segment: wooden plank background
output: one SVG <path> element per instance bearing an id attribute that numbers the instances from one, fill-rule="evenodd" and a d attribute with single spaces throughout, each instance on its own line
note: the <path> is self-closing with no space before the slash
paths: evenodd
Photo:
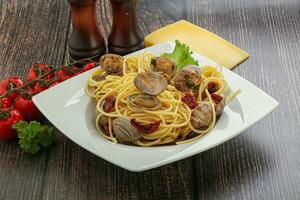
<path id="1" fill-rule="evenodd" d="M 225 143 L 191 158 L 141 173 L 132 173 L 115 166 L 95 156 L 73 143 L 57 131 L 56 143 L 51 150 L 35 156 L 27 155 L 19 149 L 16 142 L 0 142 L 0 199 L 147 199 L 300 199 L 300 109 L 299 105 L 300 93 L 300 0 L 185 0 L 138 0 L 139 23 L 145 35 L 165 25 L 180 19 L 186 19 L 211 31 L 230 41 L 250 53 L 251 58 L 239 66 L 234 71 L 264 90 L 280 102 L 279 108 L 265 119 L 239 136 Z M 0 79 L 13 75 L 18 75 L 24 78 L 29 67 L 37 61 L 56 65 L 64 63 L 67 59 L 67 39 L 71 30 L 69 8 L 66 0 L 47 1 L 43 0 L 0 0 Z M 110 6 L 108 0 L 98 0 L 98 21 L 104 36 L 107 37 L 111 26 Z"/>

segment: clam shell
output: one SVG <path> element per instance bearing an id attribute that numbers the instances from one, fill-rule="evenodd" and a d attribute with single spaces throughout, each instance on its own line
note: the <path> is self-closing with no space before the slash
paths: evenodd
<path id="1" fill-rule="evenodd" d="M 89 84 L 95 84 L 95 85 L 99 84 L 99 82 L 105 79 L 107 74 L 106 73 L 103 69 L 100 68 L 98 69 L 94 72 L 93 73 L 91 77 L 92 77 L 90 81 L 91 83 Z"/>
<path id="2" fill-rule="evenodd" d="M 124 143 L 131 143 L 136 141 L 140 139 L 141 138 L 141 134 L 140 133 L 136 128 L 132 126 L 129 120 L 125 118 L 119 118 L 121 117 L 114 119 L 113 124 L 113 130 L 115 135 L 119 142 Z"/>
<path id="3" fill-rule="evenodd" d="M 175 75 L 177 70 L 177 66 L 174 60 L 170 58 L 161 57 L 157 57 L 151 61 L 151 68 L 153 72 L 157 72 L 162 73 L 162 75 L 167 79 L 165 80 L 170 81 Z"/>
<path id="4" fill-rule="evenodd" d="M 208 127 L 212 119 L 212 106 L 210 102 L 202 101 L 202 103 L 201 101 L 197 107 L 193 109 L 191 116 L 191 125 L 196 129 L 202 129 Z"/>
<path id="5" fill-rule="evenodd" d="M 128 103 L 134 107 L 142 109 L 153 110 L 159 109 L 161 107 L 161 103 L 157 97 L 151 95 L 143 94 L 135 94 L 128 96 Z"/>
<path id="6" fill-rule="evenodd" d="M 153 95 L 157 95 L 164 91 L 167 87 L 168 84 L 165 78 L 161 75 L 157 73 L 149 72 L 142 72 L 144 73 L 139 73 L 134 80 L 134 83 L 137 88 L 141 91 L 146 94 Z"/>
<path id="7" fill-rule="evenodd" d="M 176 89 L 182 92 L 186 92 L 195 90 L 195 89 L 199 88 L 201 77 L 201 70 L 198 66 L 190 65 L 186 65 L 182 70 L 178 71 L 178 72 L 174 78 L 174 82 Z"/>
<path id="8" fill-rule="evenodd" d="M 124 60 L 122 56 L 115 54 L 106 54 L 102 56 L 99 61 L 100 65 L 107 73 L 107 74 L 112 75 L 117 75 L 122 76 L 123 74 L 123 62 Z"/>

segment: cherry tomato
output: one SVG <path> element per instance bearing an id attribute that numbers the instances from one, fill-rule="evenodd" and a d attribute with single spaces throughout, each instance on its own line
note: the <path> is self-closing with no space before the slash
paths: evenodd
<path id="1" fill-rule="evenodd" d="M 17 134 L 16 130 L 12 128 L 13 124 L 14 124 L 24 119 L 21 113 L 21 112 L 15 109 L 10 110 L 0 109 L 0 139 L 3 140 L 12 140 L 17 138 Z"/>
<path id="2" fill-rule="evenodd" d="M 52 83 L 49 87 L 49 88 L 53 87 L 61 82 L 58 81 L 56 81 Z"/>
<path id="3" fill-rule="evenodd" d="M 37 94 L 47 89 L 48 87 L 42 85 L 42 84 L 38 82 L 36 83 L 35 83 L 33 87 L 29 92 L 33 95 Z"/>
<path id="4" fill-rule="evenodd" d="M 30 67 L 29 72 L 28 70 L 27 81 L 29 81 L 37 78 L 38 76 L 43 75 L 47 73 L 49 73 L 48 75 L 47 75 L 42 79 L 46 80 L 50 80 L 54 77 L 54 73 L 50 73 L 48 72 L 52 71 L 52 68 L 50 67 L 46 64 L 36 63 L 34 66 Z"/>
<path id="5" fill-rule="evenodd" d="M 93 68 L 97 65 L 95 62 L 90 62 L 86 64 L 85 64 L 83 68 L 82 67 L 82 72 L 88 71 L 89 70 Z"/>
<path id="6" fill-rule="evenodd" d="M 35 105 L 31 99 L 32 98 L 28 98 L 21 96 L 17 98 L 14 104 L 14 108 L 18 110 L 23 114 L 24 120 L 29 121 L 37 120 L 41 119 L 42 115 Z"/>
<path id="7" fill-rule="evenodd" d="M 80 73 L 81 73 L 81 71 L 78 67 L 74 66 L 68 67 L 70 66 L 66 67 L 58 71 L 57 72 L 56 76 L 58 77 L 60 81 L 63 81 L 68 79 Z"/>
<path id="8" fill-rule="evenodd" d="M 0 108 L 7 108 L 11 107 L 11 100 L 10 99 L 6 97 L 7 98 L 2 98 L 0 101 Z"/>
<path id="9" fill-rule="evenodd" d="M 0 95 L 1 95 L 12 89 L 18 88 L 24 84 L 24 82 L 18 77 L 17 77 L 13 76 L 15 77 L 10 77 L 4 80 L 0 83 L 1 87 L 0 85 Z M 12 93 L 7 96 L 11 101 L 12 101 L 16 98 L 18 97 L 18 93 Z"/>

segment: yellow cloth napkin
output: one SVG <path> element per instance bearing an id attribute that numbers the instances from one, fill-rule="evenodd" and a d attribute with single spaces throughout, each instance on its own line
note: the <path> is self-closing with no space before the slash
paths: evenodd
<path id="1" fill-rule="evenodd" d="M 150 34 L 145 37 L 145 47 L 151 46 L 155 44 L 167 41 L 174 41 L 177 39 L 186 44 L 194 51 L 230 69 L 231 69 L 245 60 L 249 57 L 249 54 L 227 41 L 213 33 L 206 30 L 185 20 L 181 20 L 166 26 Z"/>

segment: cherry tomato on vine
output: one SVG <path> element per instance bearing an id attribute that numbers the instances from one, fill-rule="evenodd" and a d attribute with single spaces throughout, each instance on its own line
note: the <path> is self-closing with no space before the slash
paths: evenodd
<path id="1" fill-rule="evenodd" d="M 97 65 L 95 62 L 90 62 L 86 64 L 85 64 L 83 68 L 82 67 L 82 72 L 88 71 L 89 70 L 93 68 Z"/>
<path id="2" fill-rule="evenodd" d="M 24 119 L 21 113 L 21 112 L 15 109 L 8 110 L 6 109 L 0 109 L 0 139 L 3 140 L 12 140 L 17 138 L 17 134 L 15 129 L 12 128 L 13 125 L 18 122 Z"/>
<path id="3" fill-rule="evenodd" d="M 35 79 L 38 77 L 47 73 L 49 73 L 50 74 L 47 75 L 42 79 L 46 80 L 50 80 L 54 77 L 54 73 L 50 73 L 49 72 L 53 71 L 52 70 L 52 67 L 51 67 L 46 64 L 38 63 L 37 62 L 34 66 L 30 67 L 29 72 L 28 70 L 27 81 L 29 81 Z"/>
<path id="4" fill-rule="evenodd" d="M 5 97 L 6 98 L 2 98 L 0 101 L 0 108 L 10 108 L 11 106 L 11 100 L 9 98 Z"/>
<path id="5" fill-rule="evenodd" d="M 14 104 L 14 108 L 18 110 L 23 114 L 24 120 L 29 121 L 37 120 L 41 119 L 42 115 L 35 105 L 34 104 L 31 98 L 28 98 L 21 96 L 17 98 Z"/>
<path id="6" fill-rule="evenodd" d="M 81 73 L 81 71 L 78 67 L 74 66 L 69 67 L 69 66 L 66 67 L 58 71 L 57 72 L 56 76 L 58 77 L 60 81 L 63 81 L 68 79 L 72 77 Z"/>
<path id="7" fill-rule="evenodd" d="M 49 88 L 53 87 L 58 84 L 60 83 L 60 81 L 56 81 L 54 82 L 51 84 L 50 84 Z"/>
<path id="8" fill-rule="evenodd" d="M 24 83 L 19 77 L 13 76 L 14 77 L 10 77 L 4 80 L 0 83 L 0 95 L 1 95 L 12 89 L 18 88 L 24 84 Z M 15 98 L 19 97 L 18 96 L 18 93 L 12 93 L 7 96 L 12 102 Z"/>
<path id="9" fill-rule="evenodd" d="M 34 95 L 39 93 L 47 89 L 49 88 L 46 86 L 42 86 L 44 85 L 38 82 L 37 81 L 29 91 L 32 95 Z"/>

